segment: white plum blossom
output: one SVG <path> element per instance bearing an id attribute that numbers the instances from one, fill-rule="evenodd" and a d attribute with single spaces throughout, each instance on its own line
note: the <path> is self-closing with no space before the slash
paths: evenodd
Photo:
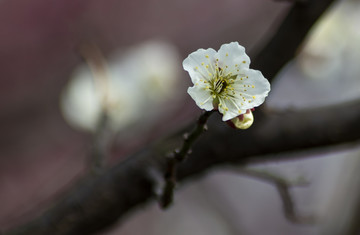
<path id="1" fill-rule="evenodd" d="M 238 42 L 230 42 L 232 43 L 222 45 L 218 52 L 211 48 L 205 49 L 199 49 L 188 56 L 183 62 L 183 67 L 189 74 L 194 85 L 187 90 L 189 94 L 200 108 L 209 111 L 216 109 L 223 115 L 222 120 L 226 121 L 237 118 L 239 116 L 248 113 L 252 109 L 262 104 L 270 91 L 270 84 L 260 71 L 249 68 L 250 63 L 250 59 L 245 52 L 245 48 L 241 46 Z"/>

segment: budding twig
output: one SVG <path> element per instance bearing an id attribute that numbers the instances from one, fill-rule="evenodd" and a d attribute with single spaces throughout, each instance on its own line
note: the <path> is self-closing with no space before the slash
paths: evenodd
<path id="1" fill-rule="evenodd" d="M 180 149 L 176 149 L 173 153 L 168 156 L 167 167 L 164 175 L 165 183 L 163 190 L 159 198 L 159 203 L 162 208 L 166 208 L 169 207 L 173 200 L 173 195 L 176 184 L 176 171 L 178 164 L 184 161 L 189 154 L 191 154 L 191 148 L 196 140 L 203 132 L 207 130 L 206 122 L 210 116 L 214 111 L 205 111 L 199 118 L 196 126 L 194 130 L 190 133 L 185 133 L 183 136 L 183 143 Z"/>

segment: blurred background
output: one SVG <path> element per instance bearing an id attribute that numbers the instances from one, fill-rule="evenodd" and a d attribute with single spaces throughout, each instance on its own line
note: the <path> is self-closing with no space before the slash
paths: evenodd
<path id="1" fill-rule="evenodd" d="M 109 164 L 117 164 L 146 144 L 171 133 L 195 119 L 201 113 L 186 92 L 191 80 L 181 66 L 182 60 L 195 49 L 212 47 L 217 50 L 224 43 L 237 41 L 244 46 L 251 58 L 264 45 L 284 17 L 291 4 L 285 1 L 255 0 L 193 1 L 181 0 L 135 0 L 131 1 L 111 0 L 100 1 L 84 0 L 47 1 L 43 0 L 1 0 L 0 8 L 0 134 L 0 229 L 5 230 L 22 223 L 38 215 L 71 185 L 84 174 L 97 130 L 105 112 L 108 130 Z M 127 219 L 102 234 L 108 235 L 165 234 L 255 234 L 342 234 L 354 225 L 351 221 L 356 213 L 355 206 L 359 200 L 360 183 L 355 174 L 360 168 L 360 145 L 352 144 L 339 149 L 332 148 L 325 151 L 293 153 L 299 156 L 299 160 L 255 165 L 253 169 L 270 171 L 289 179 L 304 178 L 309 184 L 291 189 L 299 214 L 314 216 L 319 219 L 315 225 L 302 225 L 291 223 L 283 216 L 281 199 L 275 187 L 260 180 L 226 170 L 215 171 L 180 188 L 176 194 L 176 204 L 164 213 L 154 203 L 138 210 Z M 338 1 L 317 24 L 299 51 L 297 59 L 286 66 L 273 83 L 267 103 L 268 108 L 294 110 L 341 103 L 360 98 L 360 69 L 358 65 L 360 58 L 360 2 L 355 0 Z"/>

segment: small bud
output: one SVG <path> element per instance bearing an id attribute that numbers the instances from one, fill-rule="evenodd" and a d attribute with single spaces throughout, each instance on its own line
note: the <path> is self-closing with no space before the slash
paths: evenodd
<path id="1" fill-rule="evenodd" d="M 183 138 L 184 140 L 188 140 L 189 136 L 189 133 L 185 133 L 184 135 L 183 133 Z"/>
<path id="2" fill-rule="evenodd" d="M 239 116 L 232 119 L 228 122 L 227 122 L 231 127 L 239 129 L 247 129 L 253 124 L 254 118 L 252 113 L 251 110 L 246 110 L 248 111 L 244 114 L 239 115 Z"/>
<path id="3" fill-rule="evenodd" d="M 203 130 L 206 131 L 208 130 L 208 126 L 206 124 L 203 126 Z"/>
<path id="4" fill-rule="evenodd" d="M 177 158 L 178 157 L 180 153 L 180 149 L 175 149 L 173 155 L 174 153 L 174 157 Z"/>

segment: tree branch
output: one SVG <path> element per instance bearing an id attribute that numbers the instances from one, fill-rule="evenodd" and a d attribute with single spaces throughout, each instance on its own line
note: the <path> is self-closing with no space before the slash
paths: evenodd
<path id="1" fill-rule="evenodd" d="M 179 164 L 186 160 L 187 156 L 191 153 L 191 148 L 196 140 L 207 128 L 206 123 L 210 115 L 215 111 L 205 111 L 199 118 L 196 126 L 193 131 L 189 133 L 185 133 L 183 136 L 183 143 L 180 149 L 175 150 L 173 154 L 168 157 L 167 166 L 164 176 L 165 184 L 161 193 L 159 197 L 159 203 L 161 207 L 165 209 L 170 206 L 173 201 L 173 197 L 174 191 L 176 184 L 176 170 Z"/>
<path id="2" fill-rule="evenodd" d="M 274 157 L 265 154 L 278 153 L 342 143 L 360 139 L 360 103 L 353 103 L 336 107 L 326 108 L 319 110 L 311 110 L 294 113 L 285 112 L 275 114 L 260 112 L 255 113 L 256 122 L 249 130 L 243 131 L 234 130 L 228 127 L 217 116 L 210 118 L 210 124 L 211 132 L 206 133 L 193 148 L 193 156 L 179 166 L 177 176 L 179 181 L 200 174 L 213 167 L 231 163 L 247 163 L 253 161 L 255 156 L 263 160 L 270 160 Z M 62 201 L 55 205 L 40 217 L 31 222 L 8 233 L 9 234 L 53 235 L 60 234 L 73 235 L 95 233 L 111 225 L 126 215 L 130 211 L 150 200 L 155 198 L 154 189 L 157 183 L 153 175 L 154 171 L 160 173 L 165 172 L 166 164 L 165 152 L 159 151 L 164 141 L 144 148 L 141 152 L 135 154 L 97 178 L 91 177 L 85 178 L 74 187 Z M 295 54 L 296 50 L 305 37 L 311 26 L 332 2 L 331 0 L 311 1 L 304 3 L 295 3 L 276 35 L 253 62 L 253 67 L 262 71 L 267 78 L 271 79 Z M 174 139 L 182 139 L 180 135 Z"/>
<path id="3" fill-rule="evenodd" d="M 178 167 L 178 181 L 183 181 L 188 178 L 203 173 L 211 168 L 227 164 L 246 164 L 260 160 L 269 161 L 280 157 L 268 154 L 280 153 L 349 142 L 360 139 L 360 101 L 355 103 L 321 109 L 290 113 L 285 112 L 276 114 L 257 113 L 257 121 L 248 131 L 235 131 L 219 121 L 219 117 L 212 118 L 210 124 L 211 132 L 206 133 L 193 148 L 193 156 Z M 126 215 L 129 211 L 155 197 L 153 190 L 157 183 L 152 176 L 151 171 L 163 172 L 166 167 L 166 159 L 158 150 L 157 146 L 153 145 L 134 155 L 124 162 L 116 166 L 97 178 L 88 178 L 74 187 L 70 194 L 66 196 L 64 200 L 49 210 L 44 215 L 30 223 L 21 229 L 8 234 L 90 234 L 108 226 Z M 334 114 L 342 114 L 340 119 Z M 286 159 L 291 158 L 286 154 Z"/>
<path id="4" fill-rule="evenodd" d="M 227 168 L 234 172 L 248 176 L 262 181 L 273 185 L 277 190 L 282 202 L 283 206 L 283 210 L 285 218 L 289 220 L 290 222 L 298 224 L 314 224 L 317 219 L 313 216 L 306 216 L 300 215 L 296 208 L 294 200 L 291 194 L 290 189 L 293 187 L 304 186 L 309 184 L 303 180 L 289 180 L 284 177 L 268 171 L 255 169 L 243 168 L 235 167 L 237 168 Z"/>

